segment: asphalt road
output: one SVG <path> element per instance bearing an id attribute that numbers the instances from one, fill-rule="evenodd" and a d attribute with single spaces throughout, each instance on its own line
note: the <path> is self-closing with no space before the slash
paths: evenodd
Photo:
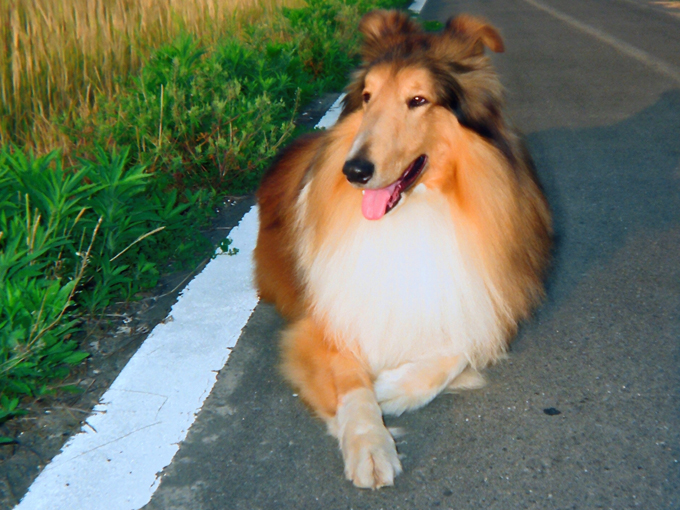
<path id="1" fill-rule="evenodd" d="M 508 49 L 494 59 L 507 88 L 509 115 L 525 134 L 554 212 L 558 244 L 546 302 L 515 340 L 509 359 L 487 371 L 489 385 L 483 390 L 439 397 L 425 409 L 387 421 L 407 431 L 397 442 L 404 470 L 393 488 L 362 492 L 343 479 L 341 454 L 321 423 L 313 419 L 278 374 L 276 338 L 283 323 L 271 307 L 259 304 L 212 392 L 147 509 L 472 509 L 680 509 L 680 19 L 638 0 L 429 0 L 421 16 L 442 21 L 455 12 L 482 14 L 502 31 Z"/>

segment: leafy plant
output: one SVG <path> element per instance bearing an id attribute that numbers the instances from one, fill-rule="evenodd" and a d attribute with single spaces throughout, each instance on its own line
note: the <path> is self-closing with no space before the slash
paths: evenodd
<path id="1" fill-rule="evenodd" d="M 75 331 L 77 323 L 70 310 L 75 290 L 86 266 L 86 258 L 81 258 L 73 278 L 65 278 L 64 251 L 69 244 L 69 235 L 82 217 L 80 202 L 84 193 L 91 188 L 89 184 L 77 185 L 84 173 L 69 174 L 63 171 L 53 154 L 40 158 L 28 157 L 17 151 L 13 154 L 5 150 L 0 153 L 0 285 L 0 412 L 1 420 L 17 414 L 17 397 L 22 396 L 38 396 L 48 391 L 46 384 L 50 379 L 63 377 L 68 371 L 68 366 L 78 364 L 87 354 L 77 351 L 77 342 L 68 339 Z"/>
<path id="2" fill-rule="evenodd" d="M 50 381 L 63 378 L 71 367 L 87 357 L 73 337 L 77 330 L 82 308 L 94 314 L 115 299 L 130 299 L 140 290 L 155 285 L 160 272 L 158 260 L 153 257 L 152 237 L 166 229 L 175 233 L 186 226 L 187 211 L 201 197 L 200 193 L 189 197 L 186 203 L 179 203 L 176 192 L 172 192 L 162 201 L 149 185 L 149 176 L 142 165 L 129 165 L 128 151 L 110 152 L 98 148 L 94 161 L 85 161 L 76 169 L 63 167 L 56 152 L 40 157 L 7 148 L 0 151 L 0 421 L 16 414 L 16 399 L 22 396 L 41 396 L 51 391 Z"/>
<path id="3" fill-rule="evenodd" d="M 231 256 L 233 256 L 239 253 L 239 249 L 231 246 L 233 244 L 233 240 L 227 237 L 219 243 L 218 248 L 220 249 L 220 253 L 216 252 L 213 258 L 219 254 L 225 254 Z"/>

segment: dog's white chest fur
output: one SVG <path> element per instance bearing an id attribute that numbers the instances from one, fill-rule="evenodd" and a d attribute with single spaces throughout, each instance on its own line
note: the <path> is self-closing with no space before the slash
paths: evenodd
<path id="1" fill-rule="evenodd" d="M 327 239 L 307 266 L 306 275 L 314 313 L 323 320 L 336 336 L 336 340 L 360 352 L 374 373 L 398 366 L 405 362 L 437 356 L 463 355 L 474 364 L 483 350 L 496 350 L 501 339 L 501 329 L 488 289 L 473 263 L 462 249 L 445 196 L 420 186 L 396 208 L 378 221 L 360 220 L 343 239 Z"/>

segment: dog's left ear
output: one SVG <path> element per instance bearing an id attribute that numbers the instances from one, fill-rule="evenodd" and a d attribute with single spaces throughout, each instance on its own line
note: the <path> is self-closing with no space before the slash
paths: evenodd
<path id="1" fill-rule="evenodd" d="M 366 14 L 362 19 L 359 26 L 359 31 L 363 34 L 364 39 L 361 53 L 365 62 L 369 63 L 382 56 L 388 51 L 396 45 L 404 41 L 409 35 L 421 31 L 418 25 L 406 14 L 402 12 L 394 10 L 389 11 L 379 10 Z"/>
<path id="2" fill-rule="evenodd" d="M 483 20 L 467 15 L 460 15 L 447 21 L 445 32 L 457 38 L 465 40 L 472 44 L 472 54 L 482 54 L 485 46 L 494 52 L 499 53 L 504 52 L 504 43 L 498 31 L 492 26 Z"/>
<path id="3" fill-rule="evenodd" d="M 361 54 L 364 66 L 355 76 L 346 89 L 346 95 L 343 101 L 342 117 L 362 107 L 362 91 L 364 86 L 363 79 L 366 69 L 374 62 L 402 45 L 416 34 L 423 34 L 420 26 L 413 21 L 408 14 L 395 10 L 377 10 L 364 15 L 359 25 L 359 30 L 363 37 L 363 43 L 361 49 Z"/>

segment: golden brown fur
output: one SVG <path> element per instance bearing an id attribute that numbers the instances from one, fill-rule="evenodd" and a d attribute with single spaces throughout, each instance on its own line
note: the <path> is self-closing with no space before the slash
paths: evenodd
<path id="1" fill-rule="evenodd" d="M 494 27 L 469 16 L 454 17 L 440 34 L 425 33 L 403 13 L 379 11 L 366 16 L 359 27 L 364 36 L 363 63 L 347 90 L 344 111 L 338 124 L 330 130 L 300 139 L 286 150 L 265 177 L 257 194 L 261 224 L 255 255 L 257 285 L 262 299 L 270 301 L 292 322 L 284 334 L 282 346 L 284 374 L 340 441 L 347 477 L 360 487 L 388 486 L 401 470 L 392 438 L 382 424 L 379 412 L 396 414 L 425 405 L 440 392 L 450 387 L 476 387 L 481 379 L 476 371 L 499 358 L 522 320 L 542 296 L 542 277 L 549 258 L 551 227 L 547 204 L 535 179 L 528 153 L 502 117 L 502 88 L 483 50 L 503 51 L 503 42 Z M 427 156 L 424 168 L 393 210 L 381 211 L 376 222 L 362 217 L 363 192 L 372 196 L 405 178 L 404 170 L 421 156 Z M 369 182 L 351 184 L 342 167 L 351 158 L 372 164 Z M 403 234 L 407 262 L 401 261 L 400 241 Z"/>

